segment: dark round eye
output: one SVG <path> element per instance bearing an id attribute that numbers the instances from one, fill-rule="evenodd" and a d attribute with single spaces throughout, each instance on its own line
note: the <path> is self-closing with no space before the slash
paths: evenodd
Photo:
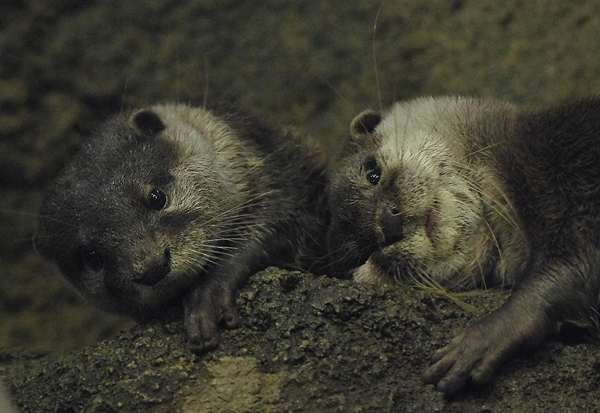
<path id="1" fill-rule="evenodd" d="M 167 202 L 167 196 L 164 191 L 158 188 L 155 188 L 149 193 L 147 201 L 150 208 L 156 210 L 160 210 L 164 208 Z"/>
<path id="2" fill-rule="evenodd" d="M 367 172 L 366 178 L 369 183 L 373 185 L 377 185 L 379 182 L 381 178 L 381 170 L 378 168 L 375 169 Z"/>
<path id="3" fill-rule="evenodd" d="M 104 259 L 102 255 L 96 250 L 92 249 L 86 249 L 81 252 L 81 256 L 82 262 L 84 266 L 92 271 L 97 272 L 101 271 L 104 267 Z"/>

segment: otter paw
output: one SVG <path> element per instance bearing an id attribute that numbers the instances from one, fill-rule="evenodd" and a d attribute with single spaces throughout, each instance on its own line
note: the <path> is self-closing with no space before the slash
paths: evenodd
<path id="1" fill-rule="evenodd" d="M 184 311 L 184 327 L 191 351 L 195 353 L 200 353 L 214 349 L 218 346 L 220 336 L 219 325 L 222 322 L 226 328 L 235 328 L 239 326 L 240 318 L 235 307 L 234 292 L 222 286 L 205 286 L 197 286 L 193 291 L 189 293 L 185 300 Z"/>
<path id="2" fill-rule="evenodd" d="M 484 317 L 469 326 L 447 346 L 439 350 L 432 356 L 431 364 L 424 372 L 422 377 L 424 382 L 435 385 L 436 389 L 450 396 L 455 394 L 466 384 L 470 382 L 476 385 L 483 385 L 490 382 L 501 363 L 510 357 L 520 345 L 520 339 L 505 333 L 508 326 L 494 322 L 486 317 Z"/>
<path id="3" fill-rule="evenodd" d="M 186 307 L 186 314 L 184 320 L 184 326 L 190 350 L 195 353 L 200 353 L 211 350 L 217 347 L 219 340 L 219 331 L 217 325 L 211 317 L 201 311 L 188 311 Z"/>

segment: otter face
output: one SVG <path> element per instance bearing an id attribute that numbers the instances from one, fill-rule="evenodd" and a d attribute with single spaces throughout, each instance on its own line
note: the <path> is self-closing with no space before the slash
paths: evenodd
<path id="1" fill-rule="evenodd" d="M 482 212 L 481 200 L 472 180 L 466 173 L 455 144 L 447 139 L 450 133 L 456 135 L 459 131 L 449 129 L 443 118 L 451 113 L 450 102 L 421 101 L 397 105 L 383 117 L 372 111 L 363 112 L 354 119 L 351 128 L 351 137 L 332 173 L 329 204 L 332 212 L 332 224 L 328 234 L 328 246 L 336 266 L 350 271 L 356 281 L 374 281 L 382 278 L 399 282 L 424 282 L 424 278 L 447 285 L 456 282 L 456 276 L 473 260 L 473 239 L 480 231 Z"/>
<path id="2" fill-rule="evenodd" d="M 221 252 L 226 250 L 235 222 L 226 218 L 241 202 L 227 187 L 227 169 L 201 132 L 157 108 L 153 110 L 142 110 L 130 116 L 119 116 L 105 123 L 83 146 L 80 152 L 60 175 L 44 203 L 35 239 L 36 248 L 46 257 L 56 262 L 67 279 L 85 298 L 106 309 L 141 316 L 186 291 L 197 282 L 199 275 L 217 262 Z M 205 111 L 198 109 L 198 116 L 209 116 Z"/>

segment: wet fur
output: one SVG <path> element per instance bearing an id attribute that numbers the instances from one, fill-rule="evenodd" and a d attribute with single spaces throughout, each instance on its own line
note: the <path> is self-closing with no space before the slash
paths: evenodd
<path id="1" fill-rule="evenodd" d="M 328 236 L 332 266 L 362 282 L 387 281 L 405 283 L 418 282 L 425 277 L 450 289 L 459 290 L 506 284 L 513 286 L 513 294 L 501 308 L 472 324 L 448 346 L 436 353 L 423 378 L 445 393 L 454 394 L 469 380 L 480 384 L 489 381 L 500 364 L 519 350 L 537 346 L 562 323 L 568 322 L 587 327 L 596 326 L 600 284 L 600 99 L 589 99 L 549 109 L 523 108 L 497 100 L 446 97 L 421 99 L 398 103 L 382 116 L 368 110 L 353 121 L 351 136 L 333 168 L 329 192 L 332 223 Z M 377 175 L 381 178 L 374 184 L 368 180 Z"/>
<path id="2" fill-rule="evenodd" d="M 39 252 L 57 263 L 65 276 L 83 296 L 107 310 L 130 314 L 140 319 L 153 315 L 170 302 L 185 299 L 185 325 L 193 350 L 200 351 L 217 345 L 219 322 L 233 328 L 239 322 L 235 306 L 235 292 L 251 274 L 272 264 L 309 268 L 323 244 L 322 234 L 326 224 L 324 201 L 324 161 L 318 146 L 288 130 L 279 130 L 231 107 L 208 110 L 181 105 L 158 105 L 148 109 L 119 115 L 108 121 L 85 142 L 80 152 L 59 176 L 44 202 L 35 242 Z M 152 206 L 152 191 L 157 188 L 166 194 L 167 204 L 159 210 Z"/>

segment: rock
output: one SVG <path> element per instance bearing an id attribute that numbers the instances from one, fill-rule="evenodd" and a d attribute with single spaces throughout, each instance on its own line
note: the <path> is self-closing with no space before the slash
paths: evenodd
<path id="1" fill-rule="evenodd" d="M 449 412 L 583 410 L 591 411 L 600 407 L 594 392 L 600 378 L 595 360 L 600 356 L 600 345 L 581 341 L 573 346 L 554 340 L 535 353 L 524 355 L 508 363 L 494 384 L 482 389 L 473 389 L 454 399 L 448 399 L 420 381 L 420 373 L 432 352 L 445 343 L 475 315 L 465 313 L 455 302 L 459 300 L 481 311 L 488 311 L 504 300 L 507 292 L 488 291 L 450 297 L 443 293 L 412 288 L 382 286 L 360 287 L 348 281 L 271 268 L 252 277 L 236 302 L 243 318 L 243 327 L 223 333 L 221 345 L 216 351 L 199 356 L 190 353 L 183 337 L 179 308 L 171 309 L 165 318 L 135 327 L 95 346 L 61 355 L 20 354 L 1 358 L 5 379 L 18 407 L 24 412 L 78 411 L 95 412 L 251 412 L 312 411 L 325 412 L 440 411 Z"/>

